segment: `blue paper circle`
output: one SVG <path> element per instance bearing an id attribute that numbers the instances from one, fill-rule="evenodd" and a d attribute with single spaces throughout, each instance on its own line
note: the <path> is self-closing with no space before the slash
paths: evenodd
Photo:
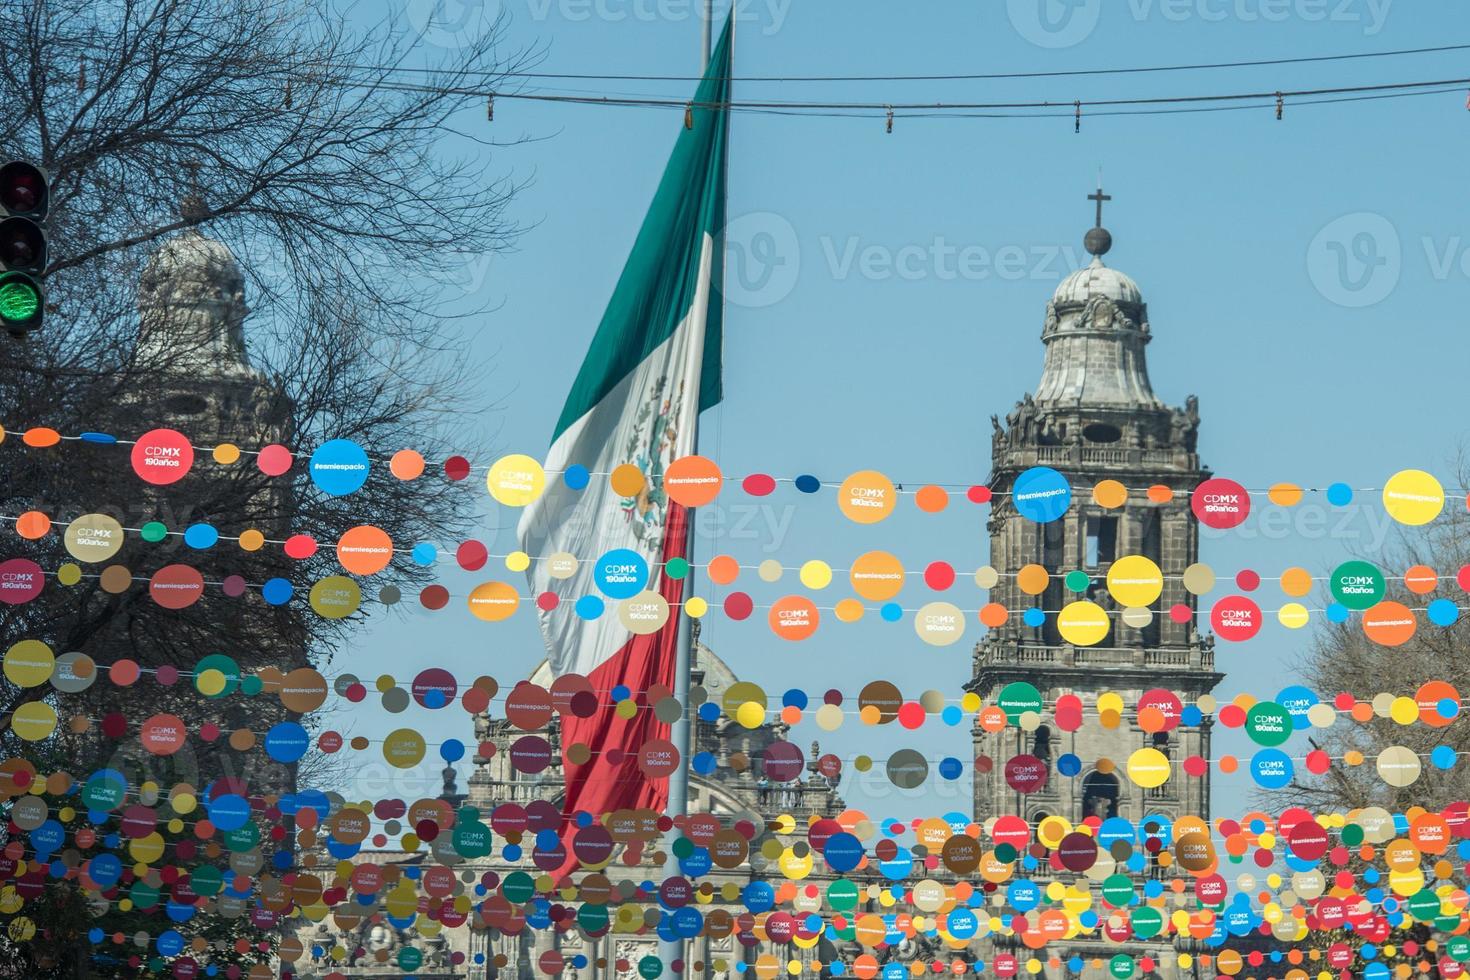
<path id="1" fill-rule="evenodd" d="M 585 620 L 591 620 L 599 618 L 605 612 L 605 605 L 602 599 L 594 595 L 587 595 L 579 598 L 576 602 L 574 608 L 577 615 Z"/>
<path id="2" fill-rule="evenodd" d="M 333 439 L 323 444 L 312 454 L 308 466 L 309 477 L 317 487 L 330 496 L 343 496 L 353 493 L 362 487 L 368 478 L 370 465 L 366 452 L 353 441 L 346 439 Z"/>
<path id="3" fill-rule="evenodd" d="M 294 592 L 294 587 L 288 579 L 276 577 L 269 580 L 262 585 L 262 597 L 267 604 L 275 606 L 283 605 L 290 600 Z"/>
<path id="4" fill-rule="evenodd" d="M 1067 512 L 1071 504 L 1072 490 L 1068 478 L 1059 472 L 1048 467 L 1032 467 L 1022 472 L 1016 479 L 1012 489 L 1012 503 L 1018 514 L 1027 519 L 1039 523 L 1046 523 L 1057 520 Z"/>
<path id="5" fill-rule="evenodd" d="M 278 762 L 289 763 L 299 761 L 305 754 L 309 745 L 307 732 L 299 723 L 292 721 L 285 721 L 272 726 L 266 733 L 264 740 L 265 751 L 270 758 Z"/>
<path id="6" fill-rule="evenodd" d="M 1039 627 L 1045 624 L 1045 613 L 1039 608 L 1033 607 L 1026 610 L 1023 615 L 1023 621 L 1026 626 L 1031 627 Z"/>
<path id="7" fill-rule="evenodd" d="M 1335 506 L 1345 506 L 1353 500 L 1353 489 L 1345 483 L 1337 482 L 1330 485 L 1327 489 L 1326 494 L 1328 502 Z"/>
<path id="8" fill-rule="evenodd" d="M 1453 768 L 1457 760 L 1457 755 L 1454 749 L 1446 745 L 1438 745 L 1431 751 L 1430 760 L 1438 769 L 1447 770 Z"/>
<path id="9" fill-rule="evenodd" d="M 437 560 L 437 547 L 429 542 L 421 542 L 413 546 L 410 554 L 413 560 L 420 565 L 431 565 Z"/>
<path id="10" fill-rule="evenodd" d="M 1447 598 L 1439 598 L 1430 602 L 1427 608 L 1427 615 L 1431 622 L 1440 626 L 1451 626 L 1459 619 L 1459 609 L 1453 601 Z"/>
<path id="11" fill-rule="evenodd" d="M 184 534 L 184 541 L 186 545 L 197 550 L 204 550 L 212 547 L 218 542 L 219 536 L 218 530 L 208 523 L 196 523 L 187 528 Z"/>
<path id="12" fill-rule="evenodd" d="M 218 830 L 226 832 L 239 829 L 247 823 L 251 813 L 249 803 L 237 794 L 224 794 L 205 803 L 209 818 Z"/>
<path id="13" fill-rule="evenodd" d="M 902 608 L 898 603 L 892 602 L 884 604 L 880 609 L 880 617 L 887 622 L 896 622 L 901 620 L 903 612 Z"/>
<path id="14" fill-rule="evenodd" d="M 594 564 L 594 581 L 597 587 L 604 595 L 617 600 L 629 599 L 643 591 L 649 580 L 649 566 L 644 556 L 631 549 L 621 548 L 607 551 Z"/>
<path id="15" fill-rule="evenodd" d="M 820 488 L 820 481 L 816 476 L 805 474 L 797 477 L 794 482 L 797 490 L 801 492 L 809 494 L 817 492 Z"/>
<path id="16" fill-rule="evenodd" d="M 1252 777 L 1259 786 L 1268 789 L 1282 789 L 1290 783 L 1294 774 L 1294 768 L 1290 757 L 1279 749 L 1270 748 L 1255 752 L 1250 761 L 1250 769 Z"/>
<path id="17" fill-rule="evenodd" d="M 960 778 L 963 770 L 962 764 L 959 759 L 952 757 L 946 757 L 940 761 L 938 768 L 938 772 L 941 777 L 946 780 L 954 780 Z"/>
<path id="18" fill-rule="evenodd" d="M 1346 622 L 1350 614 L 1348 609 L 1339 603 L 1333 602 L 1328 604 L 1326 611 L 1327 618 L 1334 623 L 1341 623 Z"/>
<path id="19" fill-rule="evenodd" d="M 579 491 L 585 488 L 590 482 L 590 474 L 587 468 L 580 464 L 573 464 L 566 469 L 563 475 L 563 481 L 568 488 Z"/>
<path id="20" fill-rule="evenodd" d="M 823 850 L 824 857 L 831 869 L 838 873 L 846 873 L 856 868 L 862 861 L 864 854 L 862 842 L 855 836 L 846 832 L 838 832 L 829 837 Z"/>

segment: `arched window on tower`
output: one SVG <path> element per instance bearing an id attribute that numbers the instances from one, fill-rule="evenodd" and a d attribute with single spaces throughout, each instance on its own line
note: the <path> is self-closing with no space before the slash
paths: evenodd
<path id="1" fill-rule="evenodd" d="M 1168 732 L 1161 731 L 1153 733 L 1151 739 L 1152 747 L 1161 753 L 1166 757 L 1170 757 L 1170 737 Z"/>
<path id="2" fill-rule="evenodd" d="M 1045 762 L 1050 761 L 1052 748 L 1051 743 L 1052 733 L 1050 727 L 1046 725 L 1039 725 L 1034 733 L 1032 751 L 1032 755 Z"/>
<path id="3" fill-rule="evenodd" d="M 1104 819 L 1117 816 L 1120 791 L 1119 779 L 1113 774 L 1094 771 L 1085 778 L 1083 784 L 1083 805 L 1080 819 L 1094 816 Z"/>

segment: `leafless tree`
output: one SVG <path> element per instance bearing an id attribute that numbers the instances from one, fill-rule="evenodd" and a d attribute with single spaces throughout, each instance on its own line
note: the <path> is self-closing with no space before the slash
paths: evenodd
<path id="1" fill-rule="evenodd" d="M 1470 783 L 1462 764 L 1442 771 L 1427 758 L 1433 748 L 1443 744 L 1460 753 L 1470 752 L 1470 732 L 1461 721 L 1439 727 L 1421 722 L 1404 726 L 1377 712 L 1364 724 L 1340 715 L 1333 727 L 1312 733 L 1313 744 L 1335 757 L 1331 769 L 1320 777 L 1300 776 L 1287 793 L 1299 803 L 1320 811 L 1338 811 L 1374 805 L 1398 812 L 1414 804 L 1434 810 L 1470 797 Z M 1324 623 L 1298 666 L 1304 684 L 1328 700 L 1341 691 L 1367 701 L 1380 694 L 1414 697 L 1424 683 L 1434 680 L 1449 682 L 1463 696 L 1470 691 L 1470 664 L 1462 654 L 1470 642 L 1470 620 L 1462 618 L 1449 627 L 1426 624 L 1420 613 L 1420 625 L 1409 642 L 1392 649 L 1370 642 L 1355 618 L 1339 624 Z M 1459 605 L 1464 595 L 1456 580 L 1460 569 L 1470 564 L 1470 512 L 1448 501 L 1441 516 L 1423 528 L 1403 528 L 1380 555 L 1363 556 L 1391 577 L 1388 597 L 1417 608 L 1443 597 Z M 1398 789 L 1380 779 L 1374 761 L 1383 748 L 1401 745 L 1420 755 L 1423 768 L 1418 780 Z M 1409 568 L 1423 565 L 1438 572 L 1438 586 L 1424 594 L 1409 593 L 1398 578 Z M 1455 486 L 1469 486 L 1470 464 L 1462 453 L 1455 466 Z M 1351 751 L 1363 754 L 1364 763 L 1351 767 L 1340 760 Z"/>
<path id="2" fill-rule="evenodd" d="M 192 691 L 187 671 L 205 653 L 224 652 L 250 673 L 326 663 L 364 614 L 337 621 L 307 612 L 303 595 L 319 578 L 340 572 L 330 547 L 344 531 L 363 522 L 381 526 L 398 543 L 453 540 L 479 496 L 432 468 L 414 483 L 392 479 L 380 461 L 364 489 L 342 499 L 322 493 L 307 479 L 303 456 L 328 438 L 352 438 L 379 461 L 410 447 L 434 461 L 479 447 L 469 424 L 486 368 L 466 357 L 467 337 L 485 308 L 473 297 L 487 257 L 510 246 L 518 230 L 507 212 L 515 191 L 474 91 L 501 85 L 535 55 L 507 48 L 498 22 L 467 33 L 452 51 L 426 45 L 410 23 L 392 20 L 359 28 L 328 3 L 311 0 L 8 0 L 0 38 L 0 155 L 39 162 L 52 178 L 46 326 L 22 342 L 0 337 L 0 424 L 13 431 L 44 425 L 66 434 L 100 430 L 127 439 L 155 426 L 178 428 L 204 448 L 194 472 L 170 487 L 149 487 L 132 474 L 126 447 L 70 442 L 45 450 L 0 440 L 0 516 L 37 508 L 58 521 L 106 512 L 131 529 L 156 519 L 175 532 L 202 520 L 229 536 L 254 527 L 273 540 L 304 531 L 323 545 L 312 559 L 290 561 L 276 543 L 252 552 L 224 543 L 208 551 L 189 551 L 176 535 L 151 545 L 132 533 L 112 564 L 140 581 L 171 561 L 195 563 L 208 581 L 288 579 L 297 596 L 285 605 L 267 605 L 256 588 L 233 598 L 214 585 L 190 608 L 171 612 L 150 601 L 145 582 L 109 589 L 95 564 L 70 588 L 51 582 L 40 599 L 3 610 L 1 648 L 27 637 L 110 664 L 125 657 L 151 669 L 176 665 L 186 675 L 170 687 L 147 676 L 129 691 L 101 680 L 81 696 L 0 682 L 0 757 L 33 754 L 11 731 L 12 712 L 28 701 L 51 698 L 61 716 L 74 777 L 124 753 L 128 743 L 96 734 L 108 714 L 122 715 L 132 735 L 143 713 L 176 712 L 193 732 L 204 721 L 257 732 L 291 713 L 270 695 L 205 701 Z M 242 329 L 250 370 L 216 370 L 214 340 L 152 334 L 138 308 L 138 282 L 150 256 L 174 236 L 194 230 L 227 244 L 244 265 L 250 313 Z M 223 739 L 195 747 L 192 778 L 240 777 L 266 795 L 290 786 L 290 776 L 258 765 Z M 229 467 L 210 460 L 207 448 L 222 441 L 248 449 L 279 441 L 300 453 L 286 477 L 267 477 L 246 458 Z M 31 541 L 0 525 L 0 558 L 28 557 L 52 572 L 69 560 L 58 531 Z M 411 600 L 428 573 L 399 552 L 383 574 L 363 581 L 364 608 L 376 609 L 385 584 Z M 190 775 L 174 768 L 163 785 Z"/>

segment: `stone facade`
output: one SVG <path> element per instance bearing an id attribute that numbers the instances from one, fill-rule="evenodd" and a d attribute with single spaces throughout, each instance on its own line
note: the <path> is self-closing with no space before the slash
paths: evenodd
<path id="1" fill-rule="evenodd" d="M 1198 560 L 1198 532 L 1188 503 L 1191 490 L 1209 475 L 1197 452 L 1198 402 L 1192 395 L 1181 409 L 1166 405 L 1153 393 L 1144 353 L 1151 336 L 1146 305 L 1134 280 L 1101 261 L 1112 239 L 1096 228 L 1087 243 L 1097 251 L 1091 264 L 1065 278 L 1047 305 L 1041 338 L 1045 351 L 1041 381 L 1003 420 L 993 415 L 989 564 L 1002 573 L 990 597 L 1013 612 L 1006 626 L 991 630 L 975 649 L 971 689 L 992 705 L 1011 682 L 1032 683 L 1049 705 L 1065 694 L 1079 695 L 1084 705 L 1083 723 L 1072 733 L 1044 723 L 1030 733 L 1011 726 L 997 733 L 974 729 L 974 755 L 994 760 L 992 771 L 974 777 L 976 821 L 1006 814 L 1023 815 L 1034 825 L 1053 815 L 1075 824 L 1090 816 L 1120 816 L 1140 825 L 1150 816 L 1209 815 L 1209 780 L 1184 776 L 1180 762 L 1190 755 L 1210 756 L 1210 726 L 1150 734 L 1143 731 L 1129 710 L 1113 729 L 1098 721 L 1097 695 L 1116 691 L 1130 707 L 1148 689 L 1165 688 L 1192 702 L 1218 685 L 1212 637 L 1201 635 L 1192 621 L 1177 623 L 1167 613 L 1177 603 L 1196 609 L 1196 599 L 1180 584 L 1184 570 Z M 1166 582 L 1148 623 L 1128 627 L 1115 617 L 1110 635 L 1096 646 L 1078 647 L 1062 640 L 1052 614 L 1072 598 L 1086 598 L 1116 613 L 1104 582 L 1114 559 L 1136 554 L 1150 557 L 1163 571 Z M 1044 525 L 1021 517 L 1009 495 L 1018 474 L 1037 465 L 1064 473 L 1073 486 L 1073 505 L 1062 518 Z M 1040 791 L 1022 795 L 1007 784 L 1003 762 L 1019 754 L 1035 755 L 1052 765 L 1066 752 L 1081 758 L 1083 769 L 1074 779 L 1053 775 Z M 1099 758 L 1121 763 L 1142 746 L 1159 749 L 1173 761 L 1174 775 L 1160 787 L 1143 791 L 1117 773 L 1097 771 Z M 1048 949 L 1065 959 L 1073 953 L 1088 958 L 1162 951 L 1160 944 L 1120 947 L 1097 941 L 1076 942 L 1072 951 Z M 1023 593 L 1012 574 L 1027 564 L 1040 564 L 1054 575 L 1044 594 L 1033 596 Z M 1110 478 L 1130 490 L 1123 507 L 1104 509 L 1090 497 L 1093 485 Z M 1084 597 L 1065 589 L 1060 574 L 1079 568 L 1092 579 Z M 1026 627 L 1016 613 L 1034 606 L 1049 613 L 1044 626 Z M 1153 503 L 1143 491 L 1162 485 L 1174 492 L 1168 503 Z"/>
<path id="2" fill-rule="evenodd" d="M 657 935 L 617 924 L 603 937 L 589 940 L 577 929 L 526 929 L 513 934 L 468 924 L 427 936 L 383 922 L 353 921 L 344 929 L 335 916 L 298 932 L 306 954 L 295 966 L 299 977 L 311 977 L 337 971 L 349 977 L 401 977 L 393 957 L 403 944 L 423 950 L 425 965 L 414 975 L 421 978 L 456 977 L 486 980 L 543 975 L 537 967 L 553 951 L 568 960 L 580 953 L 588 959 L 586 968 L 567 967 L 561 976 L 570 980 L 632 980 L 640 958 L 660 952 Z M 706 917 L 723 908 L 733 919 L 745 911 L 737 893 L 772 863 L 759 852 L 764 841 L 778 841 L 783 849 L 804 840 L 808 817 L 840 814 L 845 806 L 831 782 L 815 770 L 821 747 L 813 742 L 804 778 L 781 784 L 763 778 L 762 761 L 767 745 L 784 740 L 789 726 L 772 722 L 749 730 L 723 714 L 715 722 L 695 721 L 692 752 L 711 751 L 721 763 L 718 778 L 691 777 L 689 813 L 713 813 L 727 823 L 745 819 L 762 829 L 752 843 L 749 862 L 729 871 L 715 867 L 699 881 L 711 885 L 713 896 L 698 907 Z M 558 814 L 564 789 L 557 724 L 529 733 L 485 712 L 475 718 L 476 739 L 497 747 L 492 758 L 477 757 L 467 793 L 457 791 L 454 770 L 446 769 L 443 799 L 453 807 L 474 806 L 487 822 L 496 804 L 549 805 Z M 719 938 L 704 936 L 686 943 L 686 977 L 723 980 L 738 976 L 736 962 L 756 963 L 763 957 L 779 957 L 780 962 L 832 960 L 835 948 L 825 940 L 810 949 L 766 942 L 747 947 L 733 933 Z M 498 845 L 493 856 L 467 862 L 447 848 L 432 848 L 433 860 L 453 867 L 466 888 L 490 872 L 500 879 L 516 870 L 540 874 L 528 856 L 514 862 L 503 859 Z M 717 703 L 738 678 L 707 646 L 694 643 L 692 682 Z M 552 742 L 551 767 L 530 776 L 514 770 L 510 763 L 510 743 L 524 735 L 539 735 Z M 647 860 L 628 866 L 618 858 L 603 871 L 614 886 L 660 880 L 664 872 Z M 391 876 L 423 863 L 426 855 L 388 851 L 364 852 L 353 859 L 381 864 Z M 313 952 L 340 944 L 352 950 L 344 963 Z M 553 678 L 544 661 L 527 680 L 549 689 Z M 833 876 L 820 869 L 804 881 L 824 890 Z M 789 834 L 779 818 L 790 815 Z"/>

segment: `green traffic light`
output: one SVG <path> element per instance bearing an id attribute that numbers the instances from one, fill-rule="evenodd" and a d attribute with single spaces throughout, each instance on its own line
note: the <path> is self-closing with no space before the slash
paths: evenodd
<path id="1" fill-rule="evenodd" d="M 22 273 L 11 273 L 0 276 L 0 325 L 11 331 L 29 330 L 39 319 L 42 303 L 40 289 L 30 277 Z"/>

